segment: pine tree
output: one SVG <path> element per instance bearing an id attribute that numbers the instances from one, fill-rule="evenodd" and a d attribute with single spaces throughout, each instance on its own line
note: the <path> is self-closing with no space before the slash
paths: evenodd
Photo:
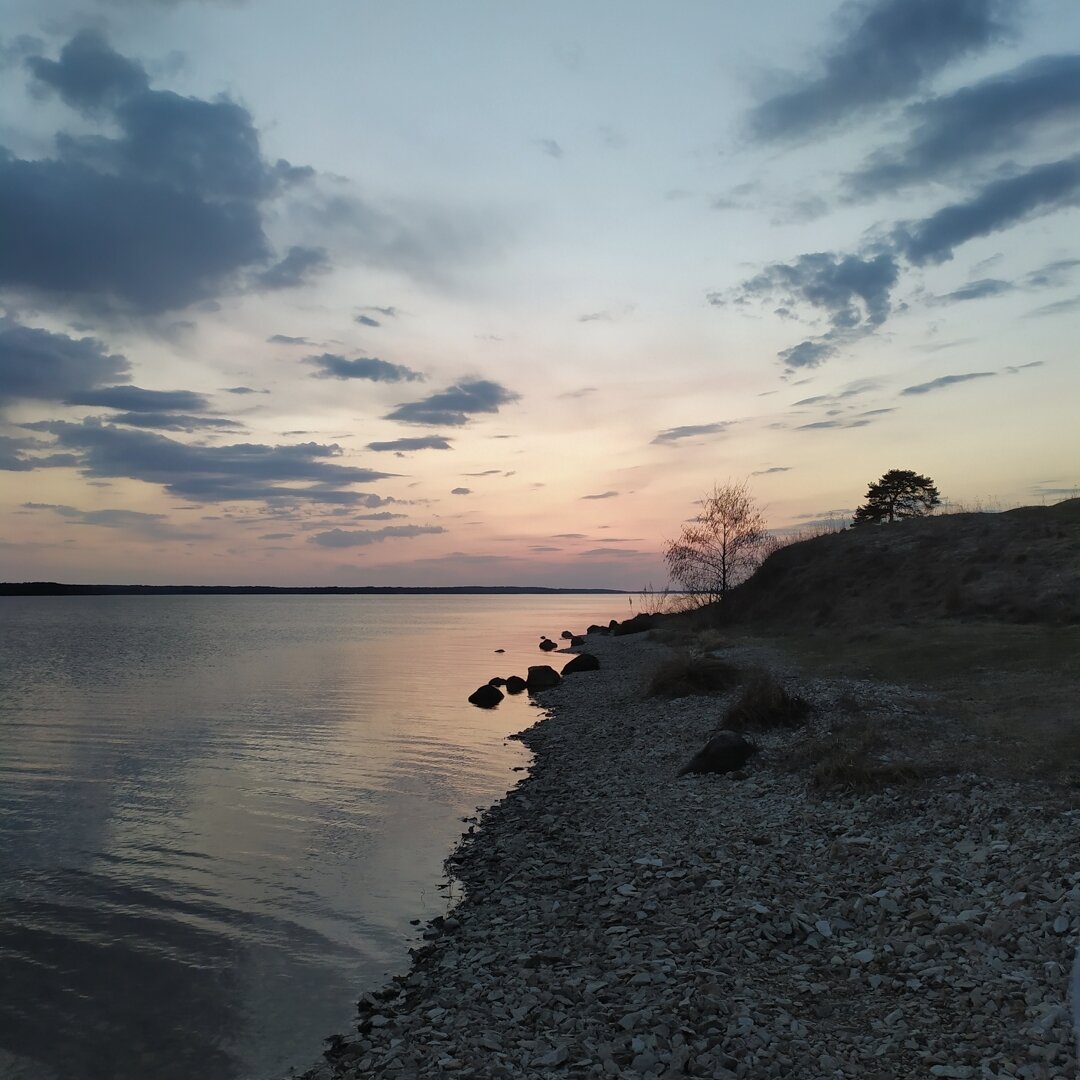
<path id="1" fill-rule="evenodd" d="M 888 522 L 906 518 L 927 516 L 940 504 L 940 496 L 937 488 L 929 478 L 908 470 L 893 469 L 887 472 L 877 481 L 868 486 L 866 502 L 856 510 L 853 520 L 853 525 Z"/>

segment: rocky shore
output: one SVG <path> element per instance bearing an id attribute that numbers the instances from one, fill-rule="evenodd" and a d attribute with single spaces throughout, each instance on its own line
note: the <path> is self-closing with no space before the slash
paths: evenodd
<path id="1" fill-rule="evenodd" d="M 916 1077 L 1062 1079 L 1078 1074 L 1068 1000 L 1069 971 L 1080 930 L 1080 812 L 1055 802 L 1038 785 L 992 780 L 959 772 L 857 795 L 814 793 L 798 765 L 800 741 L 829 731 L 840 710 L 856 705 L 869 723 L 916 724 L 927 711 L 920 694 L 875 682 L 776 675 L 814 708 L 803 729 L 754 734 L 760 750 L 743 772 L 675 777 L 717 726 L 724 698 L 644 699 L 641 686 L 667 651 L 642 637 L 589 637 L 586 648 L 600 658 L 601 670 L 576 673 L 537 697 L 547 714 L 521 737 L 536 756 L 530 773 L 463 841 L 449 863 L 466 896 L 447 916 L 432 923 L 408 973 L 359 1001 L 358 1030 L 334 1040 L 325 1062 L 303 1074 L 309 1080 L 373 1077 L 782 1077 L 791 1080 Z M 732 662 L 761 663 L 730 650 Z"/>

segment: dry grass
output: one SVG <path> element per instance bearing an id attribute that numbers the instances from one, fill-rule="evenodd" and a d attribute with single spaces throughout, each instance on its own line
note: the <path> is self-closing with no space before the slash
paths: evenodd
<path id="1" fill-rule="evenodd" d="M 869 720 L 861 720 L 838 728 L 824 736 L 805 740 L 794 749 L 788 759 L 789 766 L 799 772 L 807 772 L 809 788 L 821 794 L 868 793 L 892 787 L 909 786 L 951 770 L 940 765 L 906 759 L 888 746 L 879 725 Z"/>
<path id="2" fill-rule="evenodd" d="M 758 731 L 781 728 L 793 728 L 801 726 L 811 711 L 809 703 L 799 696 L 790 694 L 773 676 L 760 671 L 746 687 L 740 696 L 727 711 L 720 726 L 734 731 Z"/>
<path id="3" fill-rule="evenodd" d="M 661 663 L 653 673 L 643 692 L 645 697 L 677 698 L 694 695 L 718 695 L 727 693 L 736 687 L 744 675 L 737 666 L 721 660 L 705 657 L 696 657 L 687 652 L 682 652 Z"/>

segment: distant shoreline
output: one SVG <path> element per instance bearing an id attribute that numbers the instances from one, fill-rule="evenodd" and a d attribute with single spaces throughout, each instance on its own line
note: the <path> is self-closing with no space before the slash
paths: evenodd
<path id="1" fill-rule="evenodd" d="M 0 596 L 127 595 L 551 595 L 630 595 L 626 590 L 591 588 L 564 588 L 529 586 L 490 586 L 419 587 L 391 586 L 338 587 L 332 586 L 302 587 L 192 585 L 145 585 L 71 584 L 52 582 L 34 582 L 12 583 L 0 583 Z"/>

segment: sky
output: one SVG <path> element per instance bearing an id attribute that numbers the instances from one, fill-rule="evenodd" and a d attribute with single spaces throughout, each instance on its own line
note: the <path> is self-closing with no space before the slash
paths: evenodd
<path id="1" fill-rule="evenodd" d="M 0 579 L 155 584 L 664 586 L 663 550 L 714 485 L 747 480 L 772 529 L 799 530 L 847 520 L 873 480 L 894 467 L 931 476 L 949 507 L 994 508 L 1062 500 L 1080 488 L 1080 242 L 1080 6 L 1073 0 L 761 0 L 754 4 L 645 0 L 534 3 L 332 0 L 3 0 L 0 97 Z"/>

